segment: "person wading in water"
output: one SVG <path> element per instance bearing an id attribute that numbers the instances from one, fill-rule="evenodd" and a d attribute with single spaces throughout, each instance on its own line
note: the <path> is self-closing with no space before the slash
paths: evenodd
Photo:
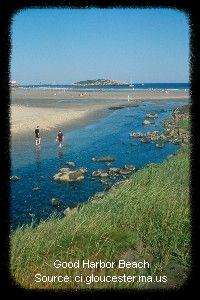
<path id="1" fill-rule="evenodd" d="M 59 148 L 63 147 L 62 146 L 62 144 L 64 140 L 64 136 L 61 130 L 59 130 L 57 136 L 56 140 L 57 140 L 59 144 Z"/>
<path id="2" fill-rule="evenodd" d="M 35 130 L 35 143 L 36 147 L 38 145 L 40 145 L 41 140 L 40 136 L 39 127 L 38 125 L 37 128 Z"/>

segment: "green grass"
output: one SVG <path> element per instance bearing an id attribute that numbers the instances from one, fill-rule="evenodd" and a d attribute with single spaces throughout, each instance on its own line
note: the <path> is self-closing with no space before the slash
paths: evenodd
<path id="1" fill-rule="evenodd" d="M 43 275 L 91 275 L 94 271 L 94 275 L 140 275 L 168 275 L 168 282 L 164 287 L 179 287 L 186 280 L 190 266 L 190 195 L 189 191 L 190 179 L 190 149 L 188 145 L 181 148 L 176 155 L 171 157 L 161 164 L 151 164 L 138 171 L 122 186 L 118 189 L 112 190 L 101 199 L 82 205 L 79 210 L 74 210 L 67 216 L 60 219 L 53 218 L 41 223 L 37 226 L 26 226 L 18 229 L 11 233 L 10 240 L 11 247 L 10 260 L 11 273 L 15 281 L 22 286 L 28 288 L 80 289 L 107 288 L 131 288 L 162 287 L 158 284 L 130 283 L 96 283 L 90 284 L 72 282 L 68 283 L 34 283 L 34 277 L 37 272 Z M 53 262 L 57 259 L 64 261 L 89 260 L 117 261 L 122 258 L 131 261 L 147 260 L 151 265 L 150 269 L 85 269 L 54 269 Z"/>
<path id="2" fill-rule="evenodd" d="M 188 131 L 189 130 L 191 126 L 191 122 L 190 119 L 183 119 L 177 122 L 177 126 L 184 129 Z"/>

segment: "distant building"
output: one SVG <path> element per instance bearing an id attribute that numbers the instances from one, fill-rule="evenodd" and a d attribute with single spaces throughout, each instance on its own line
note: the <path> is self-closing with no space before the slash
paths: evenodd
<path id="1" fill-rule="evenodd" d="M 13 87 L 20 87 L 20 85 L 15 81 L 13 80 L 9 82 L 10 86 Z"/>

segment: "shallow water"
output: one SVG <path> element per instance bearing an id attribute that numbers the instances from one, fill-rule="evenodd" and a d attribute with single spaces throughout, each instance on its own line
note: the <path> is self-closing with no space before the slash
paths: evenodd
<path id="1" fill-rule="evenodd" d="M 167 144 L 162 148 L 155 148 L 155 142 L 142 144 L 139 139 L 134 139 L 129 137 L 129 132 L 145 132 L 157 130 L 164 130 L 161 121 L 170 117 L 173 109 L 177 107 L 189 103 L 184 100 L 172 100 L 168 101 L 145 101 L 140 105 L 136 107 L 130 107 L 117 110 L 111 110 L 109 115 L 86 126 L 65 133 L 65 140 L 63 149 L 59 151 L 55 138 L 55 133 L 48 134 L 42 138 L 42 143 L 39 149 L 35 149 L 33 140 L 30 144 L 30 139 L 20 145 L 13 143 L 11 153 L 12 174 L 21 177 L 20 181 L 11 182 L 11 223 L 13 228 L 24 223 L 30 223 L 33 217 L 36 221 L 48 218 L 53 212 L 61 212 L 69 206 L 86 201 L 89 197 L 93 195 L 98 191 L 103 191 L 105 187 L 98 180 L 92 181 L 91 176 L 92 172 L 97 169 L 108 169 L 105 163 L 97 163 L 92 161 L 92 157 L 108 155 L 114 156 L 116 160 L 112 164 L 113 167 L 121 167 L 126 164 L 134 164 L 138 169 L 151 162 L 158 163 L 163 161 L 167 156 L 176 152 L 179 146 L 172 144 Z M 83 167 L 87 167 L 88 171 L 83 182 L 76 184 L 73 183 L 65 184 L 58 183 L 53 180 L 53 175 L 62 167 L 67 167 L 66 162 L 71 161 L 76 162 L 76 168 Z M 159 118 L 155 121 L 159 124 L 155 127 L 154 125 L 147 126 L 141 125 L 145 118 L 146 113 L 159 113 Z M 57 209 L 51 205 L 50 200 L 55 197 L 59 198 L 63 202 Z M 32 191 L 36 187 L 40 187 L 39 191 Z"/>

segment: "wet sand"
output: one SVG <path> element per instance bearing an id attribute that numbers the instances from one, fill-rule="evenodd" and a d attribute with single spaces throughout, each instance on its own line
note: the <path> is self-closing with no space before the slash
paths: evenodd
<path id="1" fill-rule="evenodd" d="M 99 91 L 79 91 L 52 89 L 53 90 L 30 89 L 17 88 L 11 91 L 11 106 L 10 110 L 11 134 L 12 136 L 21 135 L 27 133 L 33 132 L 36 126 L 39 125 L 41 131 L 48 131 L 59 127 L 66 126 L 70 128 L 77 123 L 81 124 L 92 118 L 96 118 L 110 109 L 116 109 L 121 107 L 139 105 L 137 104 L 144 100 L 159 100 L 182 99 L 189 99 L 189 91 L 172 90 L 168 91 L 160 90 L 136 90 L 107 91 L 103 90 Z"/>

